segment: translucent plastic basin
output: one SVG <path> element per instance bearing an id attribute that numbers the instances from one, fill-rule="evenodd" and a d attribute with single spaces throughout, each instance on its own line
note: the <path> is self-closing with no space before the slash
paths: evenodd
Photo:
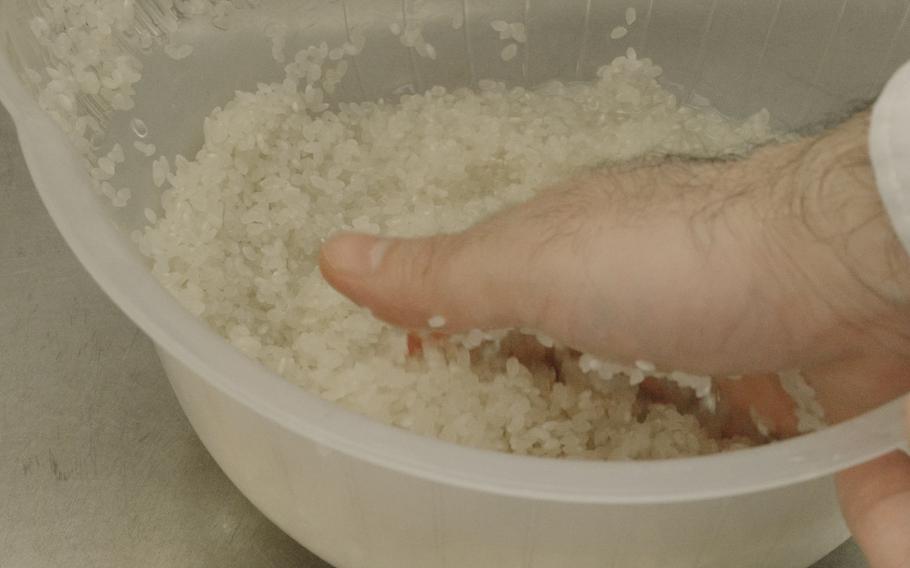
<path id="1" fill-rule="evenodd" d="M 250 361 L 181 308 L 155 281 L 127 235 L 145 222 L 143 209 L 159 207 L 148 160 L 130 151 L 115 180 L 133 189 L 128 206 L 117 208 L 94 192 L 82 156 L 39 107 L 23 68 L 42 69 L 48 58 L 33 36 L 28 21 L 50 0 L 0 0 L 0 99 L 13 116 L 33 178 L 61 233 L 100 286 L 154 341 L 181 404 L 203 442 L 234 483 L 279 526 L 323 558 L 341 567 L 465 566 L 506 568 L 522 566 L 807 567 L 847 537 L 837 506 L 830 474 L 895 449 L 902 442 L 900 400 L 813 435 L 756 449 L 715 456 L 646 463 L 599 463 L 540 459 L 473 450 L 427 439 L 356 416 L 289 384 Z M 289 29 L 287 52 L 324 40 L 335 45 L 362 31 L 368 43 L 337 92 L 339 100 L 365 100 L 429 87 L 467 85 L 487 77 L 530 86 L 554 78 L 569 80 L 592 78 L 595 69 L 631 47 L 665 67 L 664 81 L 686 102 L 709 98 L 722 112 L 741 117 L 766 107 L 781 127 L 798 128 L 845 112 L 857 101 L 873 97 L 893 70 L 910 56 L 907 1 L 630 0 L 624 3 L 596 0 L 428 0 L 417 5 L 382 0 L 264 1 L 257 9 L 235 12 L 226 31 L 194 20 L 180 20 L 174 36 L 195 47 L 192 56 L 176 62 L 156 47 L 139 56 L 144 66 L 132 111 L 98 110 L 106 128 L 98 147 L 119 141 L 128 149 L 135 139 L 133 118 L 141 117 L 160 153 L 192 155 L 200 144 L 202 117 L 240 90 L 282 77 L 263 29 L 279 21 Z M 437 61 L 421 57 L 391 34 L 388 26 L 405 18 L 423 21 L 423 35 L 437 48 Z M 510 63 L 499 58 L 503 45 L 488 23 L 496 19 L 527 24 L 528 42 Z M 136 0 L 145 33 L 161 35 L 169 0 Z M 625 23 L 626 7 L 635 7 L 637 19 L 623 39 L 610 40 L 610 30 Z"/>

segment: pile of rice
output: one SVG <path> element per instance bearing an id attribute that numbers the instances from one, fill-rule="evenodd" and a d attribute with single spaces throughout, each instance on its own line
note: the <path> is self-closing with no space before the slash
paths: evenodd
<path id="1" fill-rule="evenodd" d="M 595 83 L 568 85 L 552 83 L 531 91 L 482 80 L 477 91 L 438 88 L 394 101 L 331 106 L 326 102 L 367 40 L 362 29 L 352 28 L 348 42 L 330 49 L 325 43 L 286 57 L 287 26 L 281 21 L 266 21 L 262 30 L 277 62 L 285 64 L 286 80 L 238 95 L 204 120 L 204 145 L 193 160 L 164 156 L 148 139 L 144 121 L 132 116 L 133 149 L 151 161 L 151 180 L 156 187 L 165 187 L 161 215 L 147 208 L 148 227 L 132 235 L 163 285 L 191 312 L 203 318 L 236 347 L 302 388 L 383 422 L 464 445 L 539 456 L 614 459 L 666 458 L 725 451 L 751 442 L 713 437 L 697 418 L 711 411 L 710 379 L 678 372 L 659 373 L 645 361 L 630 369 L 567 350 L 532 332 L 473 333 L 444 341 L 424 340 L 417 351 L 405 332 L 379 322 L 330 288 L 317 269 L 316 257 L 324 238 L 341 229 L 397 236 L 413 236 L 460 230 L 504 207 L 527 200 L 541 188 L 599 165 L 670 155 L 705 157 L 742 154 L 773 137 L 765 111 L 741 122 L 731 121 L 708 107 L 686 108 L 656 82 L 662 70 L 632 50 L 600 70 Z M 104 0 L 47 0 L 34 4 L 29 26 L 42 51 L 43 68 L 23 70 L 43 109 L 58 122 L 84 156 L 96 190 L 117 207 L 127 206 L 133 191 L 118 184 L 117 169 L 128 158 L 121 143 L 104 141 L 110 115 L 133 110 L 143 68 L 140 56 L 160 50 L 177 63 L 193 55 L 193 47 L 170 41 L 182 20 L 199 19 L 226 30 L 234 14 L 256 9 L 256 0 L 159 0 L 154 4 Z M 438 50 L 423 37 L 419 0 L 405 3 L 405 25 L 391 24 L 389 32 L 416 55 L 433 61 Z M 823 427 L 821 409 L 799 373 L 784 373 L 781 384 L 795 401 L 801 432 Z M 495 20 L 486 31 L 503 42 L 501 60 L 518 62 L 528 36 L 524 23 Z M 662 376 L 684 387 L 687 404 L 662 404 L 646 396 L 639 386 L 646 376 Z M 620 40 L 637 19 L 631 7 L 609 36 Z M 464 24 L 460 11 L 451 22 L 456 30 Z"/>
<path id="2" fill-rule="evenodd" d="M 709 453 L 742 446 L 744 441 L 713 438 L 692 414 L 681 414 L 674 406 L 646 402 L 624 369 L 587 364 L 582 371 L 578 357 L 559 349 L 556 367 L 517 359 L 503 344 L 503 334 L 492 335 L 479 342 L 424 342 L 422 352 L 409 356 L 407 333 L 382 323 L 334 291 L 321 276 L 316 257 L 325 238 L 341 229 L 396 236 L 412 236 L 460 230 L 504 207 L 530 199 L 540 188 L 598 165 L 672 154 L 702 157 L 743 153 L 772 137 L 766 112 L 737 123 L 712 110 L 684 107 L 656 81 L 661 69 L 631 52 L 600 70 L 595 83 L 568 85 L 554 83 L 532 91 L 484 81 L 478 90 L 437 88 L 393 102 L 326 105 L 319 78 L 329 50 L 324 46 L 298 53 L 283 84 L 261 85 L 255 93 L 243 92 L 204 120 L 204 145 L 192 161 L 177 157 L 174 173 L 159 164 L 156 175 L 168 186 L 162 197 L 163 213 L 134 238 L 152 262 L 155 276 L 188 310 L 204 319 L 237 348 L 290 381 L 322 397 L 389 424 L 463 445 L 538 456 L 614 459 L 664 458 Z"/>

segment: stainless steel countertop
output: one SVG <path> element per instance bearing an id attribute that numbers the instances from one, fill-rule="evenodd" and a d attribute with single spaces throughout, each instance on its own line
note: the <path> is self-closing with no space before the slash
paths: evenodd
<path id="1" fill-rule="evenodd" d="M 40 202 L 21 155 L 11 121 L 0 106 L 0 458 L 0 568 L 114 567 L 143 568 L 211 567 L 226 568 L 328 568 L 326 564 L 294 542 L 259 513 L 226 478 L 197 439 L 179 407 L 149 340 L 108 300 L 69 251 Z M 814 568 L 861 568 L 867 566 L 856 546 L 848 542 Z"/>

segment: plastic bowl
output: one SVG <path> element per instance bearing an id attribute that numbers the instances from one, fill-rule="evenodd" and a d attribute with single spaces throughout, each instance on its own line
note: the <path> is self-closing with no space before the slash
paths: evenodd
<path id="1" fill-rule="evenodd" d="M 292 386 L 240 354 L 177 304 L 155 281 L 127 235 L 144 222 L 143 209 L 158 207 L 148 160 L 130 152 L 116 179 L 134 190 L 128 206 L 116 209 L 95 194 L 81 154 L 39 107 L 22 71 L 26 67 L 42 68 L 47 57 L 28 28 L 39 2 L 0 0 L 0 99 L 13 116 L 28 165 L 45 204 L 68 243 L 102 288 L 154 341 L 178 398 L 202 441 L 235 484 L 277 525 L 326 560 L 341 567 L 461 566 L 505 568 L 515 566 L 807 567 L 848 537 L 836 504 L 831 473 L 894 450 L 902 441 L 900 400 L 825 431 L 761 448 L 714 456 L 643 463 L 603 463 L 540 459 L 473 450 L 417 436 L 355 415 Z M 338 91 L 338 99 L 368 99 L 436 85 L 466 85 L 487 77 L 530 86 L 554 78 L 569 80 L 590 78 L 597 67 L 631 47 L 665 67 L 664 81 L 686 101 L 707 97 L 726 114 L 745 115 L 766 106 L 782 127 L 799 128 L 845 111 L 854 101 L 874 96 L 892 71 L 910 55 L 907 2 L 757 2 L 748 0 L 607 2 L 598 0 L 536 1 L 427 0 L 419 6 L 379 0 L 275 1 L 238 14 L 228 32 L 194 20 L 181 20 L 174 36 L 196 47 L 191 57 L 178 62 L 162 55 L 160 46 L 141 56 L 144 68 L 133 111 L 104 113 L 106 144 L 119 139 L 127 149 L 132 145 L 131 118 L 143 118 L 160 153 L 191 155 L 201 141 L 201 118 L 239 90 L 282 76 L 262 27 L 277 19 L 290 29 L 288 51 L 324 40 L 337 45 L 355 28 L 367 34 L 367 47 Z M 389 32 L 389 24 L 419 17 L 440 58 L 435 62 L 417 57 Z M 529 40 L 518 59 L 506 64 L 498 57 L 503 45 L 488 24 L 495 19 L 526 22 Z M 170 0 L 138 0 L 136 8 L 154 16 L 144 26 L 158 34 Z M 609 40 L 610 29 L 624 23 L 626 7 L 635 7 L 638 19 L 623 40 Z M 457 30 L 451 21 L 463 15 L 466 23 Z"/>

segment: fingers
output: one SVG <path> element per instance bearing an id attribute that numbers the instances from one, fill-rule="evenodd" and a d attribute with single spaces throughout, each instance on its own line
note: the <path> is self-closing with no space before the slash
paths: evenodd
<path id="1" fill-rule="evenodd" d="M 765 375 L 745 376 L 738 379 L 719 378 L 715 382 L 720 406 L 726 409 L 727 420 L 724 430 L 725 435 L 740 435 L 753 436 L 757 428 L 755 421 L 762 423 L 759 433 L 775 437 L 786 438 L 798 435 L 798 422 L 796 414 L 796 406 L 792 398 L 784 389 L 777 375 Z M 768 432 L 760 432 L 764 428 Z"/>
<path id="2" fill-rule="evenodd" d="M 879 351 L 839 360 L 803 370 L 807 381 L 815 390 L 816 398 L 824 409 L 828 423 L 834 424 L 847 420 L 897 399 L 910 391 L 910 377 L 906 371 L 910 366 L 910 359 L 903 355 Z"/>
<path id="3" fill-rule="evenodd" d="M 761 443 L 771 438 L 789 438 L 799 434 L 795 402 L 782 386 L 778 376 L 774 374 L 744 376 L 737 378 L 716 378 L 714 382 L 716 406 L 714 411 L 700 413 L 700 421 L 712 432 L 725 438 L 745 437 Z M 673 405 L 682 410 L 682 406 L 693 404 L 694 399 L 682 389 L 666 381 L 647 378 L 640 387 L 645 396 L 653 401 Z"/>
<path id="4" fill-rule="evenodd" d="M 837 484 L 843 511 L 853 535 L 866 554 L 872 568 L 907 568 L 910 564 L 910 456 L 904 453 L 893 453 L 868 463 L 855 467 L 838 475 Z"/>

